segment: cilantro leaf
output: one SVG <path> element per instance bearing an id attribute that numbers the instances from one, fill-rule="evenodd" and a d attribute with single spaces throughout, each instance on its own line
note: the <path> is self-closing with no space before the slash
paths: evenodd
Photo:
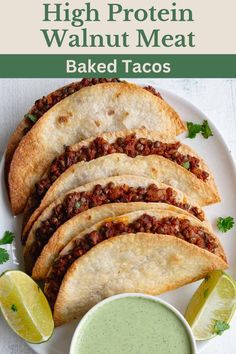
<path id="1" fill-rule="evenodd" d="M 223 321 L 217 320 L 216 319 L 213 329 L 213 333 L 216 333 L 218 335 L 222 335 L 224 331 L 229 329 L 230 327 L 231 326 L 227 323 Z"/>
<path id="2" fill-rule="evenodd" d="M 24 117 L 29 119 L 32 123 L 36 123 L 37 119 L 37 117 L 32 114 L 25 114 L 25 116 Z"/>
<path id="3" fill-rule="evenodd" d="M 78 209 L 81 207 L 81 202 L 77 201 L 75 204 L 75 208 Z"/>
<path id="4" fill-rule="evenodd" d="M 187 122 L 188 134 L 188 136 L 187 137 L 192 139 L 196 137 L 197 134 L 201 133 L 204 138 L 207 139 L 211 136 L 213 136 L 213 133 L 211 129 L 207 120 L 204 120 L 202 124 L 195 124 L 191 122 Z"/>
<path id="5" fill-rule="evenodd" d="M 0 245 L 10 244 L 12 243 L 14 238 L 14 234 L 10 231 L 5 231 L 4 235 L 3 236 L 1 240 L 0 238 Z"/>
<path id="6" fill-rule="evenodd" d="M 217 226 L 220 231 L 224 233 L 228 231 L 232 228 L 233 228 L 235 222 L 234 221 L 233 217 L 229 216 L 225 218 L 221 217 L 220 216 L 217 220 Z"/>
<path id="7" fill-rule="evenodd" d="M 5 249 L 1 248 L 0 249 L 0 264 L 2 264 L 8 261 L 9 259 L 9 255 L 7 251 Z"/>
<path id="8" fill-rule="evenodd" d="M 188 170 L 189 170 L 190 166 L 190 162 L 188 161 L 187 161 L 183 163 L 182 166 L 183 167 Z"/>
<path id="9" fill-rule="evenodd" d="M 201 133 L 202 131 L 202 136 L 206 139 L 207 139 L 211 136 L 213 136 L 213 133 L 211 129 L 207 120 L 204 120 L 203 125 L 202 123 L 202 128 Z"/>
<path id="10" fill-rule="evenodd" d="M 12 304 L 11 309 L 13 312 L 17 312 L 17 308 L 15 304 Z"/>
<path id="11" fill-rule="evenodd" d="M 191 139 L 195 138 L 197 134 L 201 132 L 202 126 L 199 124 L 195 124 L 191 122 L 187 122 L 188 134 L 188 136 L 187 137 Z"/>

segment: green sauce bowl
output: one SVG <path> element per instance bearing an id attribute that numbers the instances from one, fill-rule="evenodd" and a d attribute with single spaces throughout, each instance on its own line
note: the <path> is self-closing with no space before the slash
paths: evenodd
<path id="1" fill-rule="evenodd" d="M 70 354 L 197 354 L 197 349 L 193 334 L 189 325 L 180 312 L 171 305 L 164 301 L 156 297 L 144 294 L 136 293 L 126 293 L 110 297 L 100 302 L 88 311 L 79 323 L 74 333 L 71 344 L 70 350 Z"/>

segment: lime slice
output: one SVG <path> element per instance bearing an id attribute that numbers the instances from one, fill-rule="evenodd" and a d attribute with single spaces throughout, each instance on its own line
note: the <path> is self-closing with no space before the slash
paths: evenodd
<path id="1" fill-rule="evenodd" d="M 191 327 L 196 340 L 204 340 L 212 338 L 218 334 L 222 334 L 222 331 L 218 328 L 227 329 L 230 321 L 235 311 L 236 303 L 236 286 L 234 280 L 228 275 L 221 271 L 214 271 L 204 280 L 193 296 L 187 308 L 185 316 Z"/>
<path id="2" fill-rule="evenodd" d="M 0 306 L 2 314 L 11 328 L 21 337 L 25 340 L 32 343 L 39 343 L 47 341 L 51 336 L 54 328 L 54 324 L 50 307 L 45 296 L 37 284 L 26 274 L 20 271 L 6 271 L 0 278 Z"/>

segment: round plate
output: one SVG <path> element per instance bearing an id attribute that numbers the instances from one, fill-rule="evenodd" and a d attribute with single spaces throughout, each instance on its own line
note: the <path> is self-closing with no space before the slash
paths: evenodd
<path id="1" fill-rule="evenodd" d="M 216 224 L 217 217 L 222 216 L 232 216 L 236 220 L 236 175 L 234 163 L 229 150 L 218 130 L 206 116 L 194 106 L 185 100 L 172 93 L 160 89 L 161 93 L 168 103 L 173 106 L 180 115 L 184 121 L 189 121 L 201 123 L 207 118 L 215 136 L 205 139 L 199 134 L 195 139 L 185 139 L 186 133 L 181 137 L 183 142 L 194 148 L 199 155 L 202 156 L 214 174 L 217 185 L 222 199 L 221 203 L 204 208 L 215 233 L 217 233 L 225 249 L 230 266 L 228 272 L 236 278 L 236 239 L 233 235 L 233 231 L 230 231 L 226 234 L 222 234 L 217 231 Z M 5 264 L 0 266 L 0 273 L 6 269 L 17 268 L 19 269 L 23 267 L 22 256 L 22 252 L 20 243 L 21 217 L 12 217 L 9 206 L 4 180 L 3 160 L 0 165 L 1 177 L 0 204 L 1 221 L 0 230 L 0 236 L 6 229 L 15 232 L 16 238 L 13 245 L 7 246 L 10 254 L 10 260 Z M 29 345 L 39 354 L 63 354 L 69 352 L 69 348 L 73 333 L 77 323 L 75 322 L 56 329 L 53 336 L 48 342 L 38 345 Z M 194 283 L 159 296 L 174 306 L 183 313 L 194 291 L 199 283 Z M 198 349 L 201 349 L 209 342 L 198 342 Z M 236 330 L 236 322 L 232 325 Z"/>

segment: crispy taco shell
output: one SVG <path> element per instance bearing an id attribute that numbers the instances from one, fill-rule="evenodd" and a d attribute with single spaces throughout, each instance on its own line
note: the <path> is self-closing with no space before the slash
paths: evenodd
<path id="1" fill-rule="evenodd" d="M 182 286 L 202 278 L 214 270 L 219 269 L 226 269 L 227 263 L 219 257 L 203 249 L 175 237 L 157 234 L 139 233 L 137 234 L 127 234 L 111 238 L 100 243 L 74 262 L 67 272 L 63 280 L 54 308 L 54 319 L 56 326 L 61 325 L 74 319 L 80 318 L 94 305 L 103 299 L 116 294 L 128 292 L 137 292 L 157 295 Z"/>
<path id="2" fill-rule="evenodd" d="M 178 189 L 188 196 L 192 200 L 197 204 L 202 206 L 207 205 L 214 201 L 219 201 L 219 196 L 213 180 L 207 183 L 197 178 L 183 167 L 163 157 L 154 155 L 146 156 L 139 156 L 132 158 L 124 154 L 112 154 L 87 162 L 81 162 L 72 166 L 61 175 L 53 184 L 44 197 L 39 206 L 30 217 L 23 231 L 23 239 L 25 238 L 35 220 L 39 217 L 43 210 L 57 198 L 80 185 L 91 182 L 96 178 L 105 178 L 110 176 L 114 176 L 127 174 L 138 176 L 144 176 L 149 177 Z"/>
<path id="3" fill-rule="evenodd" d="M 160 133 L 147 131 L 146 129 L 140 129 L 138 130 L 106 133 L 96 137 L 90 138 L 74 145 L 66 148 L 65 152 L 56 158 L 51 164 L 47 171 L 36 186 L 33 195 L 29 198 L 24 213 L 26 221 L 37 207 L 52 184 L 67 170 L 72 166 L 84 160 L 87 162 L 95 159 L 115 153 L 122 153 L 133 158 L 136 156 L 148 156 L 153 155 L 166 158 L 171 162 L 170 168 L 174 168 L 174 164 L 177 171 L 185 169 L 184 175 L 192 174 L 192 181 L 196 180 L 195 184 L 199 184 L 199 190 L 202 190 L 201 185 L 205 185 L 204 205 L 214 203 L 220 200 L 214 180 L 213 176 L 206 164 L 191 148 L 174 139 Z"/>
<path id="4" fill-rule="evenodd" d="M 70 191 L 56 200 L 45 209 L 34 224 L 29 233 L 24 250 L 24 255 L 26 270 L 30 273 L 37 257 L 33 257 L 33 249 L 36 256 L 39 256 L 44 246 L 56 230 L 64 223 L 81 212 L 99 205 L 120 202 L 163 202 L 167 204 L 179 207 L 195 216 L 202 221 L 205 220 L 205 215 L 202 209 L 181 192 L 151 179 L 138 176 L 123 175 L 94 181 Z M 84 193 L 91 194 L 88 200 L 84 197 Z M 100 199 L 100 194 L 104 196 L 103 200 Z M 77 202 L 79 202 L 78 211 L 76 208 Z M 86 205 L 86 209 L 83 209 L 83 202 Z M 59 209 L 63 210 L 58 214 Z M 61 220 L 59 225 L 57 220 Z M 85 200 L 81 203 L 82 198 Z M 45 232 L 45 224 L 47 228 Z M 96 191 L 99 187 L 99 192 Z M 72 199 L 73 204 L 70 203 Z M 39 248 L 39 241 L 41 244 Z"/>
<path id="5" fill-rule="evenodd" d="M 56 104 L 65 98 L 78 91 L 84 87 L 95 85 L 99 83 L 106 82 L 119 82 L 119 79 L 84 79 L 77 82 L 73 82 L 67 85 L 62 87 L 51 93 L 37 100 L 19 124 L 9 139 L 6 151 L 5 158 L 5 171 L 6 181 L 7 181 L 10 168 L 11 161 L 15 151 L 23 137 L 26 135 L 36 122 L 39 119 L 51 108 Z M 157 91 L 155 95 L 158 95 Z"/>
<path id="6" fill-rule="evenodd" d="M 168 210 L 169 212 L 174 211 L 179 214 L 189 216 L 189 213 L 181 209 L 174 206 L 162 203 L 148 203 L 138 202 L 134 203 L 119 203 L 107 204 L 90 209 L 79 214 L 66 222 L 60 227 L 56 231 L 44 247 L 34 266 L 32 273 L 32 277 L 37 280 L 41 280 L 45 279 L 50 268 L 62 249 L 76 236 L 84 230 L 105 219 L 140 210 L 144 211 L 147 210 L 158 210 L 156 211 Z M 206 221 L 201 223 L 210 229 L 210 226 Z"/>
<path id="7" fill-rule="evenodd" d="M 33 191 L 34 186 L 39 180 L 53 159 L 63 152 L 63 145 L 71 145 L 81 140 L 91 136 L 98 135 L 106 131 L 115 131 L 125 129 L 132 129 L 144 127 L 150 130 L 157 130 L 161 132 L 168 131 L 170 135 L 174 136 L 184 131 L 186 127 L 175 111 L 163 100 L 144 89 L 132 84 L 124 83 L 106 83 L 84 88 L 63 100 L 54 106 L 41 117 L 20 142 L 15 152 L 11 163 L 9 175 L 9 183 L 10 199 L 13 213 L 17 214 L 23 211 L 28 198 Z"/>
<path id="8" fill-rule="evenodd" d="M 168 207 L 162 208 L 160 204 L 160 207 L 132 212 L 115 217 L 107 218 L 77 234 L 63 249 L 53 263 L 46 279 L 45 290 L 49 301 L 52 307 L 54 306 L 59 289 L 64 276 L 71 265 L 79 258 L 83 256 L 93 248 L 107 239 L 128 233 L 136 233 L 143 232 L 148 233 L 163 234 L 168 236 L 177 237 L 187 243 L 192 244 L 199 248 L 203 249 L 219 257 L 226 263 L 226 257 L 223 249 L 218 239 L 208 227 L 195 218 L 187 214 L 181 213 L 179 208 Z"/>

